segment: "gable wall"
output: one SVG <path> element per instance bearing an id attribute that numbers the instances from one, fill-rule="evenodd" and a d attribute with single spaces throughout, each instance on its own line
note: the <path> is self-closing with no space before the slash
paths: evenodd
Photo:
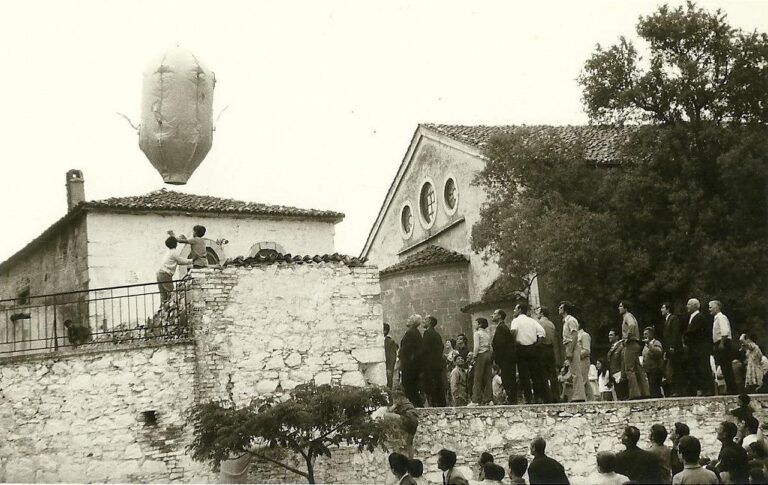
<path id="1" fill-rule="evenodd" d="M 473 253 L 470 246 L 471 228 L 480 219 L 480 208 L 485 198 L 484 190 L 472 184 L 476 174 L 484 167 L 484 161 L 477 156 L 440 141 L 435 137 L 423 136 L 417 144 L 410 164 L 384 217 L 368 254 L 369 260 L 380 268 L 385 268 L 424 248 L 424 245 L 417 246 L 400 255 L 398 253 L 420 241 L 439 232 L 463 217 L 464 220 L 428 242 L 470 256 L 469 294 L 471 302 L 479 299 L 483 291 L 498 275 L 498 267 L 492 263 L 484 263 L 481 256 Z M 423 183 L 429 178 L 434 182 L 437 198 L 436 222 L 427 230 L 419 219 L 419 196 Z M 449 176 L 453 176 L 458 186 L 459 200 L 456 212 L 452 215 L 447 214 L 443 193 L 444 184 Z M 404 239 L 400 230 L 400 220 L 402 207 L 406 202 L 410 203 L 414 216 L 414 232 L 408 239 Z"/>
<path id="2" fill-rule="evenodd" d="M 63 300 L 77 299 L 75 295 L 57 299 L 55 321 L 52 307 L 40 306 L 52 302 L 52 298 L 33 298 L 28 304 L 18 308 L 16 299 L 21 290 L 28 289 L 31 296 L 88 289 L 89 279 L 86 245 L 86 217 L 78 217 L 32 251 L 11 264 L 0 273 L 0 299 L 8 299 L 0 303 L 0 352 L 28 350 L 54 346 L 54 321 L 57 322 L 57 336 L 64 335 L 63 321 L 77 313 L 77 305 L 62 304 Z M 19 319 L 13 322 L 10 317 L 18 313 L 28 314 L 30 318 Z M 35 342 L 22 342 L 33 338 Z"/>
<path id="3" fill-rule="evenodd" d="M 205 237 L 211 239 L 226 238 L 230 242 L 223 247 L 226 257 L 247 256 L 250 247 L 257 242 L 270 241 L 280 244 L 286 251 L 295 255 L 334 253 L 334 223 L 314 220 L 237 218 L 230 216 L 167 215 L 147 213 L 88 213 L 88 254 L 92 288 L 115 286 L 155 281 L 158 268 L 166 249 L 164 244 L 168 230 L 173 230 L 177 235 L 184 234 L 191 237 L 191 228 L 199 223 L 207 228 Z M 187 251 L 187 245 L 180 245 L 181 250 Z"/>

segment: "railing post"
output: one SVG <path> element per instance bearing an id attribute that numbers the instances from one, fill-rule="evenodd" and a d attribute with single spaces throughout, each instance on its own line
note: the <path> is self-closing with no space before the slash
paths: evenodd
<path id="1" fill-rule="evenodd" d="M 53 310 L 54 314 L 53 325 L 54 350 L 54 351 L 58 351 L 58 347 L 57 324 L 57 312 L 56 295 L 53 295 Z"/>

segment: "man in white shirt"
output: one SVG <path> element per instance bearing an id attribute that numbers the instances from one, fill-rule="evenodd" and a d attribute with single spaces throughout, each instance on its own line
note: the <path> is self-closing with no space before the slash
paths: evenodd
<path id="1" fill-rule="evenodd" d="M 713 354 L 716 363 L 721 369 L 726 385 L 727 394 L 738 394 L 739 391 L 736 386 L 732 365 L 732 345 L 731 347 L 732 335 L 731 326 L 728 317 L 721 312 L 722 304 L 720 301 L 714 300 L 709 302 L 709 312 L 714 318 L 712 332 L 713 350 Z"/>
<path id="2" fill-rule="evenodd" d="M 188 265 L 192 263 L 191 259 L 184 258 L 179 256 L 177 250 L 177 240 L 173 235 L 166 239 L 165 244 L 168 249 L 164 256 L 157 274 L 157 280 L 160 293 L 161 304 L 165 304 L 170 298 L 173 288 L 173 278 L 179 264 Z"/>
<path id="3" fill-rule="evenodd" d="M 535 403 L 551 402 L 544 384 L 540 363 L 541 359 L 539 343 L 545 338 L 546 332 L 539 322 L 527 315 L 528 307 L 527 303 L 520 303 L 515 306 L 513 313 L 514 318 L 510 324 L 510 329 L 517 348 L 516 354 L 519 377 L 526 403 L 533 403 L 535 394 Z"/>

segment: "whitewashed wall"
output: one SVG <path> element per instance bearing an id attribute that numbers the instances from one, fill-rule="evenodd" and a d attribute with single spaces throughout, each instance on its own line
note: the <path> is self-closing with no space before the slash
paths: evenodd
<path id="1" fill-rule="evenodd" d="M 282 245 L 285 251 L 294 254 L 321 254 L 334 252 L 334 223 L 315 220 L 238 218 L 229 216 L 205 217 L 182 215 L 103 213 L 88 213 L 88 263 L 91 288 L 114 286 L 155 281 L 157 269 L 166 249 L 164 244 L 168 229 L 191 237 L 192 227 L 199 223 L 207 228 L 206 237 L 211 239 L 226 238 L 230 243 L 223 248 L 228 257 L 247 256 L 250 247 L 257 242 L 272 241 Z"/>

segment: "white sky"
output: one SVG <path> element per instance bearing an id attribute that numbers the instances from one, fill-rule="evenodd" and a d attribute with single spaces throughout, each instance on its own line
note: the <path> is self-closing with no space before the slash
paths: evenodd
<path id="1" fill-rule="evenodd" d="M 633 37 L 637 17 L 655 11 L 657 1 L 478 2 L 316 2 L 113 2 L 100 1 L 32 1 L 3 3 L 0 18 L 0 138 L 2 145 L 3 188 L 0 192 L 4 231 L 0 247 L 0 260 L 5 260 L 66 212 L 64 173 L 71 168 L 83 169 L 87 199 L 142 194 L 165 186 L 138 146 L 138 137 L 116 110 L 139 122 L 142 73 L 147 60 L 178 44 L 193 51 L 217 75 L 214 114 L 228 105 L 214 135 L 213 148 L 186 186 L 168 188 L 192 193 L 345 212 L 346 220 L 337 226 L 337 251 L 358 255 L 418 122 L 481 124 L 585 124 L 576 77 L 596 43 L 611 44 L 621 35 Z M 738 2 L 699 2 L 705 8 L 723 7 L 733 25 L 768 32 L 768 9 L 762 1 Z"/>

